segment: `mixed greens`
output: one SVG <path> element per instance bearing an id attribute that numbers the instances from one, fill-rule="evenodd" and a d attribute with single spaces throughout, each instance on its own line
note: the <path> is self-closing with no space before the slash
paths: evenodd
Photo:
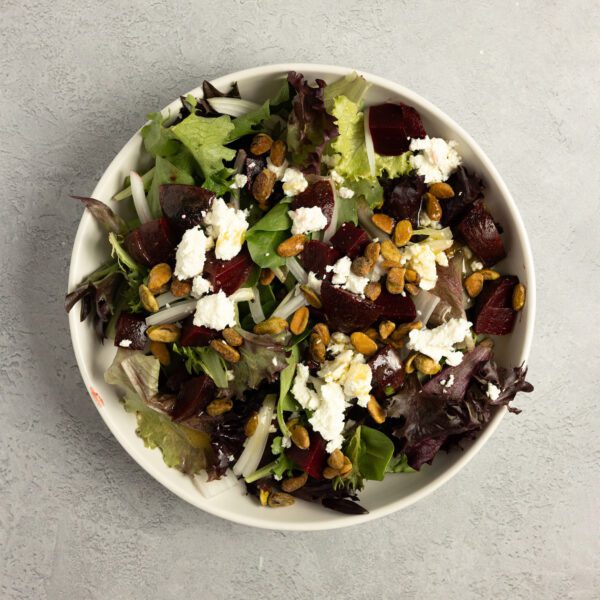
<path id="1" fill-rule="evenodd" d="M 482 429 L 500 405 L 508 405 L 518 391 L 532 391 L 523 365 L 505 370 L 494 363 L 493 336 L 510 334 L 525 303 L 525 289 L 517 277 L 493 268 L 507 255 L 501 232 L 484 201 L 484 182 L 463 165 L 458 144 L 428 135 L 416 109 L 399 102 L 368 106 L 364 100 L 371 84 L 354 72 L 332 83 L 307 81 L 300 73 L 290 72 L 273 97 L 258 104 L 241 98 L 237 84 L 224 93 L 205 81 L 202 98 L 182 97 L 178 115 L 150 114 L 142 132 L 145 150 L 155 165 L 143 175 L 132 172 L 113 201 L 134 206 L 136 218 L 127 221 L 98 199 L 77 197 L 105 229 L 113 256 L 65 297 L 67 311 L 81 301 L 81 320 L 90 319 L 100 340 L 111 339 L 118 350 L 105 380 L 121 389 L 125 409 L 136 414 L 138 434 L 149 448 L 160 448 L 166 464 L 192 477 L 202 494 L 211 497 L 243 482 L 249 494 L 266 507 L 290 506 L 298 497 L 350 515 L 366 512 L 356 497 L 367 480 L 383 480 L 389 473 L 411 473 L 432 462 L 439 451 L 455 448 Z"/>

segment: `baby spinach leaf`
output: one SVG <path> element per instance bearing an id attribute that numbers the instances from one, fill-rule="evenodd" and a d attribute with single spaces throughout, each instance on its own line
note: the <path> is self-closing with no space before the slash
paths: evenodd
<path id="1" fill-rule="evenodd" d="M 361 426 L 361 450 L 359 460 L 359 468 L 364 477 L 371 480 L 383 480 L 386 470 L 394 451 L 394 447 L 393 443 L 385 434 L 378 430 L 365 426 Z"/>
<path id="2" fill-rule="evenodd" d="M 289 205 L 286 203 L 279 203 L 272 209 L 249 230 L 246 235 L 246 240 L 250 254 L 254 262 L 263 268 L 272 268 L 281 266 L 285 264 L 285 258 L 278 255 L 276 251 L 279 244 L 285 240 L 289 235 L 288 231 L 291 226 L 291 220 L 288 215 Z"/>

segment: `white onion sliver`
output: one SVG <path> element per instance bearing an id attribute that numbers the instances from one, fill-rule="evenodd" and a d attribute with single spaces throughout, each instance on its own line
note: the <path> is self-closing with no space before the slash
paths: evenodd
<path id="1" fill-rule="evenodd" d="M 376 173 L 375 153 L 373 141 L 369 125 L 370 108 L 366 108 L 364 112 L 363 122 L 364 126 L 365 146 L 371 174 L 372 177 L 374 177 Z"/>
<path id="2" fill-rule="evenodd" d="M 232 293 L 229 297 L 230 300 L 235 303 L 247 301 L 251 301 L 254 297 L 253 288 L 245 287 L 247 288 L 241 288 Z"/>
<path id="3" fill-rule="evenodd" d="M 250 101 L 237 98 L 217 97 L 206 100 L 213 109 L 222 114 L 226 114 L 234 117 L 238 117 L 260 108 L 259 104 Z"/>
<path id="4" fill-rule="evenodd" d="M 287 278 L 288 272 L 289 272 L 287 268 L 287 267 L 276 267 L 272 268 L 272 272 L 273 271 L 275 275 L 281 283 L 284 283 Z"/>
<path id="5" fill-rule="evenodd" d="M 192 481 L 196 487 L 205 498 L 212 498 L 235 487 L 242 489 L 242 482 L 238 480 L 234 473 L 229 468 L 220 479 L 209 481 L 207 472 L 204 469 L 194 476 L 192 476 Z"/>
<path id="6" fill-rule="evenodd" d="M 417 319 L 422 322 L 423 326 L 426 326 L 435 308 L 440 301 L 439 297 L 426 291 L 427 290 L 420 289 L 418 294 L 412 298 L 417 311 Z"/>
<path id="7" fill-rule="evenodd" d="M 257 287 L 253 288 L 253 299 L 249 303 L 249 307 L 252 318 L 255 323 L 261 323 L 266 319 L 261 303 L 259 291 Z"/>
<path id="8" fill-rule="evenodd" d="M 330 223 L 323 233 L 323 242 L 328 243 L 336 231 L 338 227 L 339 203 L 343 201 L 339 196 L 332 181 L 331 183 L 333 191 L 334 204 L 333 211 Z"/>
<path id="9" fill-rule="evenodd" d="M 132 194 L 131 185 L 120 192 L 113 196 L 113 200 L 117 201 L 121 201 L 130 198 Z M 143 182 L 144 182 L 145 186 L 150 184 L 154 173 L 154 167 L 150 168 L 145 174 L 141 176 Z"/>
<path id="10" fill-rule="evenodd" d="M 152 220 L 152 216 L 150 210 L 146 197 L 144 189 L 144 182 L 138 173 L 134 171 L 131 171 L 130 175 L 132 196 L 135 208 L 141 223 L 146 223 Z"/>
<path id="11" fill-rule="evenodd" d="M 194 312 L 197 304 L 197 300 L 188 300 L 190 301 L 181 302 L 167 309 L 160 310 L 146 318 L 146 325 L 149 326 L 159 325 L 176 322 L 188 316 Z"/>
<path id="12" fill-rule="evenodd" d="M 164 293 L 157 296 L 156 297 L 158 304 L 161 308 L 167 304 L 175 303 L 181 300 L 181 297 L 176 297 L 170 291 Z"/>
<path id="13" fill-rule="evenodd" d="M 385 233 L 373 224 L 371 218 L 373 215 L 373 211 L 361 205 L 358 210 L 358 215 L 359 223 L 364 230 L 373 238 L 377 238 L 381 241 L 390 239 L 389 235 Z"/>
<path id="14" fill-rule="evenodd" d="M 286 303 L 282 302 L 273 313 L 272 316 L 281 318 L 286 319 L 291 315 L 299 308 L 308 304 L 308 303 L 304 296 L 301 294 L 294 297 Z"/>
<path id="15" fill-rule="evenodd" d="M 304 269 L 295 257 L 291 257 L 286 260 L 286 262 L 290 272 L 298 282 L 303 285 L 307 284 L 308 279 L 308 275 Z"/>

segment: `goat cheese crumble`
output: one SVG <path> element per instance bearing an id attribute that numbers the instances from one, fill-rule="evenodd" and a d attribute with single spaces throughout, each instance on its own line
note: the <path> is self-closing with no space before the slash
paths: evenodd
<path id="1" fill-rule="evenodd" d="M 201 326 L 220 331 L 227 327 L 232 327 L 236 325 L 235 304 L 222 290 L 217 293 L 206 295 L 199 299 L 197 303 L 193 323 L 196 326 Z"/>
<path id="2" fill-rule="evenodd" d="M 287 167 L 281 180 L 283 183 L 283 191 L 288 196 L 295 196 L 301 193 L 308 187 L 308 183 L 302 172 L 297 169 Z"/>
<path id="3" fill-rule="evenodd" d="M 417 174 L 424 177 L 427 184 L 438 182 L 446 181 L 461 163 L 461 158 L 456 150 L 457 142 L 453 141 L 446 142 L 443 138 L 431 138 L 427 135 L 425 138 L 412 140 L 409 148 L 414 154 L 410 157 L 410 164 L 417 172 Z"/>
<path id="4" fill-rule="evenodd" d="M 247 184 L 248 178 L 246 175 L 239 173 L 234 176 L 234 180 L 232 184 L 230 185 L 230 189 L 241 189 Z"/>
<path id="5" fill-rule="evenodd" d="M 416 351 L 426 355 L 439 363 L 442 358 L 446 358 L 446 364 L 450 366 L 455 366 L 461 363 L 463 358 L 463 353 L 454 349 L 454 345 L 463 341 L 468 334 L 472 325 L 470 322 L 464 319 L 452 318 L 447 322 L 433 329 L 412 330 L 409 334 L 409 340 L 407 344 L 407 349 Z"/>
<path id="6" fill-rule="evenodd" d="M 370 280 L 370 278 L 356 275 L 351 271 L 352 260 L 347 256 L 339 259 L 334 265 L 330 265 L 326 267 L 327 272 L 333 272 L 332 284 L 339 286 L 353 293 L 363 296 L 366 287 Z"/>
<path id="7" fill-rule="evenodd" d="M 316 205 L 312 207 L 300 207 L 295 210 L 288 211 L 288 215 L 292 220 L 292 227 L 291 231 L 292 235 L 305 233 L 323 230 L 327 225 L 327 218 L 323 213 L 322 209 Z"/>
<path id="8" fill-rule="evenodd" d="M 133 343 L 132 340 L 128 339 L 124 339 L 120 341 L 119 346 L 125 348 L 129 348 L 132 344 Z"/>
<path id="9" fill-rule="evenodd" d="M 204 266 L 207 247 L 207 239 L 201 227 L 197 226 L 190 229 L 186 230 L 178 247 L 176 253 L 176 264 L 174 273 L 177 278 L 181 280 L 186 280 L 197 276 L 202 273 Z"/>
<path id="10" fill-rule="evenodd" d="M 215 249 L 215 255 L 217 259 L 225 260 L 229 260 L 235 257 L 241 250 L 245 237 L 245 233 L 249 226 L 246 219 L 248 212 L 228 206 L 222 198 L 216 198 L 213 202 L 211 209 L 204 218 L 208 233 L 212 238 L 216 240 Z"/>
<path id="11" fill-rule="evenodd" d="M 322 280 L 318 279 L 316 275 L 312 270 L 308 274 L 308 278 L 307 285 L 314 291 L 318 294 L 322 293 L 321 292 Z"/>
<path id="12" fill-rule="evenodd" d="M 492 383 L 488 381 L 486 394 L 490 400 L 495 401 L 497 400 L 501 393 L 501 389 Z"/>
<path id="13" fill-rule="evenodd" d="M 200 298 L 212 290 L 212 286 L 210 282 L 201 275 L 199 275 L 193 278 L 191 294 L 194 298 Z"/>

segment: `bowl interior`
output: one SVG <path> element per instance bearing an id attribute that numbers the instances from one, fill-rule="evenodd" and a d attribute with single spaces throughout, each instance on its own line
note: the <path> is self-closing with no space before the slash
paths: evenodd
<path id="1" fill-rule="evenodd" d="M 197 490 L 189 478 L 164 464 L 159 450 L 147 450 L 135 433 L 135 418 L 122 409 L 116 389 L 104 382 L 103 373 L 112 360 L 115 350 L 113 346 L 98 344 L 91 326 L 86 322 L 80 324 L 76 308 L 69 316 L 70 328 L 77 361 L 87 388 L 106 424 L 127 452 L 152 476 L 183 499 L 206 511 L 227 519 L 249 525 L 268 528 L 305 530 L 343 527 L 376 518 L 407 506 L 428 494 L 450 478 L 471 459 L 498 425 L 506 409 L 499 410 L 480 436 L 462 451 L 439 455 L 431 466 L 425 466 L 419 473 L 390 476 L 383 482 L 369 482 L 360 496 L 361 502 L 370 514 L 358 516 L 342 515 L 307 502 L 300 502 L 284 510 L 266 510 L 244 495 L 243 486 L 211 499 L 205 499 Z M 535 304 L 535 285 L 532 258 L 527 236 L 520 217 L 508 190 L 490 161 L 465 131 L 430 103 L 406 89 L 382 78 L 362 73 L 373 85 L 366 98 L 367 105 L 389 100 L 399 100 L 414 106 L 421 114 L 427 131 L 432 136 L 456 140 L 466 165 L 480 174 L 487 185 L 486 200 L 496 218 L 504 227 L 503 236 L 509 255 L 499 266 L 502 271 L 516 274 L 528 288 L 528 302 L 519 316 L 512 336 L 497 339 L 496 356 L 499 364 L 507 366 L 517 365 L 527 359 L 532 338 Z M 237 81 L 243 98 L 262 102 L 278 87 L 278 80 L 290 70 L 302 71 L 308 79 L 320 78 L 331 81 L 351 70 L 339 67 L 291 64 L 260 67 L 228 75 L 212 81 L 219 88 L 226 89 L 232 82 Z M 108 247 L 103 233 L 87 211 L 82 218 L 73 248 L 69 277 L 70 290 L 108 257 Z M 148 168 L 148 158 L 143 156 L 141 135 L 137 132 L 113 160 L 91 195 L 117 208 L 117 204 L 109 199 L 121 189 L 124 178 L 131 170 Z M 178 99 L 166 108 L 164 112 L 176 113 L 180 107 Z M 201 88 L 196 88 L 192 93 L 201 96 Z"/>

